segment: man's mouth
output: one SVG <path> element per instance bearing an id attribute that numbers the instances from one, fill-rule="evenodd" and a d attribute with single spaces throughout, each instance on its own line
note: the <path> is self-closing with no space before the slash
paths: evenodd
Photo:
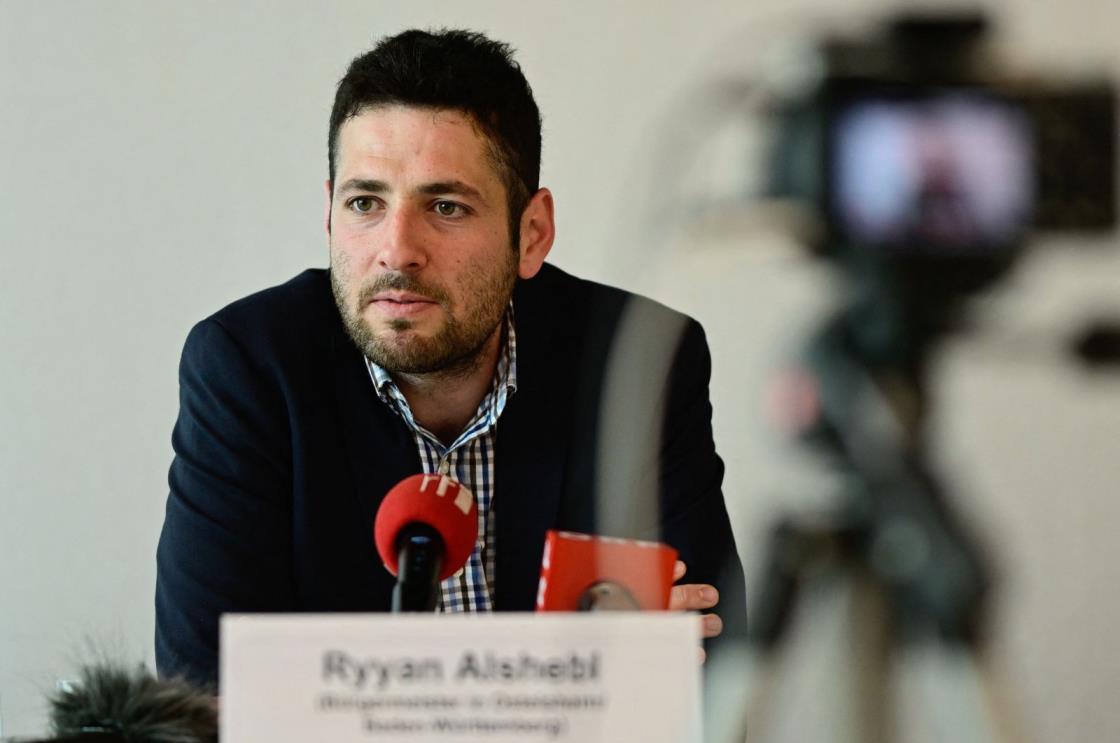
<path id="1" fill-rule="evenodd" d="M 420 294 L 402 291 L 386 290 L 375 294 L 370 301 L 377 302 L 384 301 L 398 303 L 436 303 L 436 300 Z"/>
<path id="2" fill-rule="evenodd" d="M 394 318 L 415 316 L 428 310 L 440 306 L 437 301 L 423 295 L 407 292 L 389 290 L 380 292 L 374 295 L 368 304 L 376 308 L 381 313 Z"/>

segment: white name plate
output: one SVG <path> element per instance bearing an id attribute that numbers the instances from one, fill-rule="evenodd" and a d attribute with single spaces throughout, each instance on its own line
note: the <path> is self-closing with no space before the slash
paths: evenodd
<path id="1" fill-rule="evenodd" d="M 220 729 L 222 743 L 396 741 L 408 742 L 543 741 L 686 743 L 700 740 L 700 621 L 693 615 L 649 613 L 548 614 L 476 615 L 226 615 L 221 622 L 221 678 Z"/>

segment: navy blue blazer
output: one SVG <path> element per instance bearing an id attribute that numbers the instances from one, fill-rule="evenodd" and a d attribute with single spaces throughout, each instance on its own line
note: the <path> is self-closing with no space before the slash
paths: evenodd
<path id="1" fill-rule="evenodd" d="M 217 681 L 218 619 L 223 612 L 387 612 L 394 580 L 381 564 L 372 539 L 372 524 L 381 498 L 399 479 L 422 471 L 414 440 L 401 419 L 378 399 L 362 357 L 344 331 L 325 270 L 308 270 L 286 283 L 235 302 L 191 329 L 180 365 L 180 412 L 173 433 L 174 458 L 169 475 L 170 492 L 157 554 L 156 659 L 159 672 L 213 685 Z M 574 277 L 546 264 L 536 278 L 518 283 L 513 299 L 517 336 L 518 389 L 508 401 L 497 428 L 495 502 L 496 528 L 494 604 L 498 611 L 533 609 L 545 532 L 549 528 L 601 533 L 602 517 L 595 498 L 611 498 L 611 534 L 663 540 L 678 549 L 688 568 L 687 581 L 717 584 L 723 597 L 717 612 L 733 627 L 745 620 L 741 570 L 721 492 L 723 467 L 713 445 L 708 387 L 711 360 L 700 325 L 654 302 Z M 660 351 L 639 344 L 616 345 L 616 330 L 625 315 L 644 318 L 644 327 L 680 327 L 665 365 L 669 372 L 660 403 L 614 417 L 654 444 L 626 453 L 648 477 L 628 489 L 648 496 L 628 510 L 626 492 L 597 493 L 603 379 L 613 347 L 639 356 Z M 659 426 L 643 422 L 653 410 L 663 419 Z"/>

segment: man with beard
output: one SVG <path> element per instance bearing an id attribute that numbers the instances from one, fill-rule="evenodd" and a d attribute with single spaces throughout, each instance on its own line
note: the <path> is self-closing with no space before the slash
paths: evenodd
<path id="1" fill-rule="evenodd" d="M 530 89 L 507 46 L 473 33 L 409 31 L 383 41 L 353 62 L 338 87 L 330 122 L 325 219 L 331 270 L 310 270 L 283 284 L 234 303 L 193 328 L 184 348 L 167 511 L 158 553 L 156 648 L 159 671 L 210 684 L 217 680 L 218 617 L 222 612 L 387 611 L 394 581 L 377 558 L 370 530 L 381 497 L 401 478 L 419 472 L 449 474 L 475 492 L 480 535 L 466 567 L 441 585 L 440 611 L 532 610 L 546 529 L 552 528 L 660 539 L 677 548 L 693 583 L 673 587 L 672 609 L 708 610 L 720 600 L 723 617 L 738 624 L 743 619 L 742 576 L 721 493 L 722 467 L 712 441 L 707 385 L 711 361 L 698 324 L 648 300 L 578 279 L 544 263 L 554 239 L 553 195 L 539 185 L 540 117 Z M 621 387 L 655 389 L 652 403 L 611 409 L 611 353 L 627 326 L 672 330 L 669 342 L 630 345 L 635 363 Z M 606 492 L 604 473 L 616 458 L 634 463 L 635 480 Z M 610 444 L 604 430 L 635 431 L 639 440 Z M 719 635 L 723 622 L 714 612 L 703 619 L 707 637 Z M 604 506 L 626 518 L 603 519 Z"/>

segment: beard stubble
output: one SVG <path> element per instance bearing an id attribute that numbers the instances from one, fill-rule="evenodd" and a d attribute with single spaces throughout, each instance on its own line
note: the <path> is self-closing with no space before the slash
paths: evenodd
<path id="1" fill-rule="evenodd" d="M 333 294 L 348 335 L 352 341 L 370 360 L 391 373 L 414 374 L 465 374 L 477 367 L 481 353 L 500 326 L 511 297 L 517 274 L 517 252 L 510 248 L 504 252 L 507 260 L 495 270 L 480 263 L 469 265 L 460 278 L 462 311 L 457 318 L 455 302 L 449 290 L 402 272 L 384 273 L 362 284 L 354 299 L 347 298 L 352 280 L 345 268 L 332 261 L 330 275 Z M 362 312 L 376 294 L 387 289 L 417 294 L 437 302 L 443 320 L 433 336 L 424 336 L 415 331 L 416 322 L 406 318 L 395 318 L 386 322 L 380 331 L 375 330 Z"/>

